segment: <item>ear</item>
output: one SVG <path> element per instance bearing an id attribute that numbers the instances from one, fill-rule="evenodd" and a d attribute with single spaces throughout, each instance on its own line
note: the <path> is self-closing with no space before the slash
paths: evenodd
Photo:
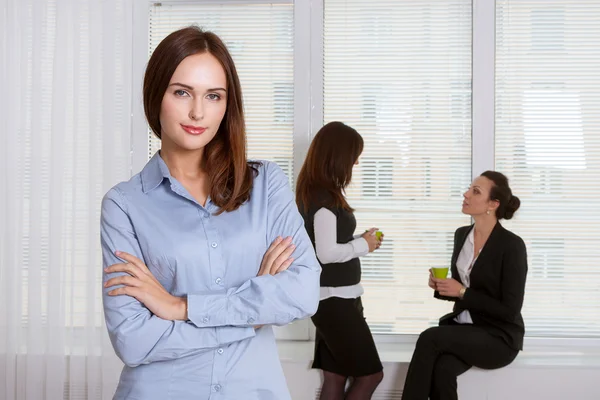
<path id="1" fill-rule="evenodd" d="M 488 203 L 488 210 L 495 212 L 496 211 L 500 204 L 498 200 L 489 200 Z"/>

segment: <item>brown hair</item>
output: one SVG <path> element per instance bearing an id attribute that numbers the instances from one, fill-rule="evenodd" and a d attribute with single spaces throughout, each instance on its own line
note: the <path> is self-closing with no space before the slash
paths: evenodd
<path id="1" fill-rule="evenodd" d="M 354 129 L 340 122 L 330 122 L 322 127 L 313 139 L 304 163 L 299 174 L 296 187 L 296 201 L 299 207 L 308 213 L 309 205 L 338 207 L 349 211 L 353 211 L 344 197 L 344 190 L 352 180 L 352 169 L 363 150 L 364 142 L 360 134 Z"/>
<path id="2" fill-rule="evenodd" d="M 499 202 L 499 206 L 496 210 L 496 217 L 499 219 L 504 219 L 508 220 L 512 218 L 520 206 L 520 199 L 512 194 L 508 179 L 504 174 L 496 171 L 485 171 L 480 175 L 492 181 L 493 185 L 490 191 L 490 199 L 495 200 Z"/>
<path id="3" fill-rule="evenodd" d="M 248 163 L 246 155 L 246 138 L 241 85 L 232 57 L 222 40 L 215 34 L 195 26 L 190 26 L 171 33 L 161 41 L 153 53 L 147 65 L 143 86 L 143 99 L 146 118 L 152 130 L 157 137 L 161 139 L 160 112 L 163 98 L 171 78 L 179 64 L 188 56 L 204 53 L 209 53 L 219 61 L 225 72 L 227 84 L 227 105 L 225 114 L 215 137 L 204 147 L 204 166 L 208 173 L 211 200 L 221 209 L 217 213 L 234 211 L 249 199 L 257 163 Z"/>

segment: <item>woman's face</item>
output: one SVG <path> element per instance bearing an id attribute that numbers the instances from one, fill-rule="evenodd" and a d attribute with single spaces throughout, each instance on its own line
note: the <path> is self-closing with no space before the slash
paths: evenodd
<path id="1" fill-rule="evenodd" d="M 493 186 L 493 182 L 487 178 L 479 175 L 472 183 L 468 190 L 463 195 L 464 198 L 462 206 L 462 212 L 467 215 L 476 216 L 485 214 L 489 211 L 491 215 L 495 215 L 495 211 L 500 203 L 496 200 L 490 200 L 490 193 Z"/>
<path id="2" fill-rule="evenodd" d="M 211 53 L 206 52 L 186 57 L 177 67 L 170 81 L 161 104 L 160 118 L 162 146 L 190 151 L 201 150 L 215 137 L 227 109 L 227 83 L 225 71 L 217 59 Z"/>

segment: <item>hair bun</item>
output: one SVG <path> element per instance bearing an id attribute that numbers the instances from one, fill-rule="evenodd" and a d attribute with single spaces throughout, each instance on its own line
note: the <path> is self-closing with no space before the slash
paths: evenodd
<path id="1" fill-rule="evenodd" d="M 504 218 L 508 220 L 512 218 L 515 213 L 520 207 L 520 200 L 517 196 L 511 195 L 511 196 L 506 206 Z"/>

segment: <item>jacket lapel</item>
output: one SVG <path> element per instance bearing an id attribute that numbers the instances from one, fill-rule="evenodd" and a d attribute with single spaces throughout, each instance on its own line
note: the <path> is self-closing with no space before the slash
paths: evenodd
<path id="1" fill-rule="evenodd" d="M 498 245 L 500 240 L 502 236 L 501 232 L 503 228 L 498 221 L 490 234 L 488 239 L 484 245 L 471 270 L 471 274 L 476 273 L 478 265 L 484 263 L 486 259 L 493 255 L 495 249 L 498 249 Z"/>
<path id="2" fill-rule="evenodd" d="M 469 229 L 465 229 L 457 239 L 454 248 L 451 261 L 451 273 L 453 278 L 462 284 L 462 282 L 456 265 L 458 257 L 460 254 L 469 234 L 474 227 L 474 224 L 467 228 Z"/>

